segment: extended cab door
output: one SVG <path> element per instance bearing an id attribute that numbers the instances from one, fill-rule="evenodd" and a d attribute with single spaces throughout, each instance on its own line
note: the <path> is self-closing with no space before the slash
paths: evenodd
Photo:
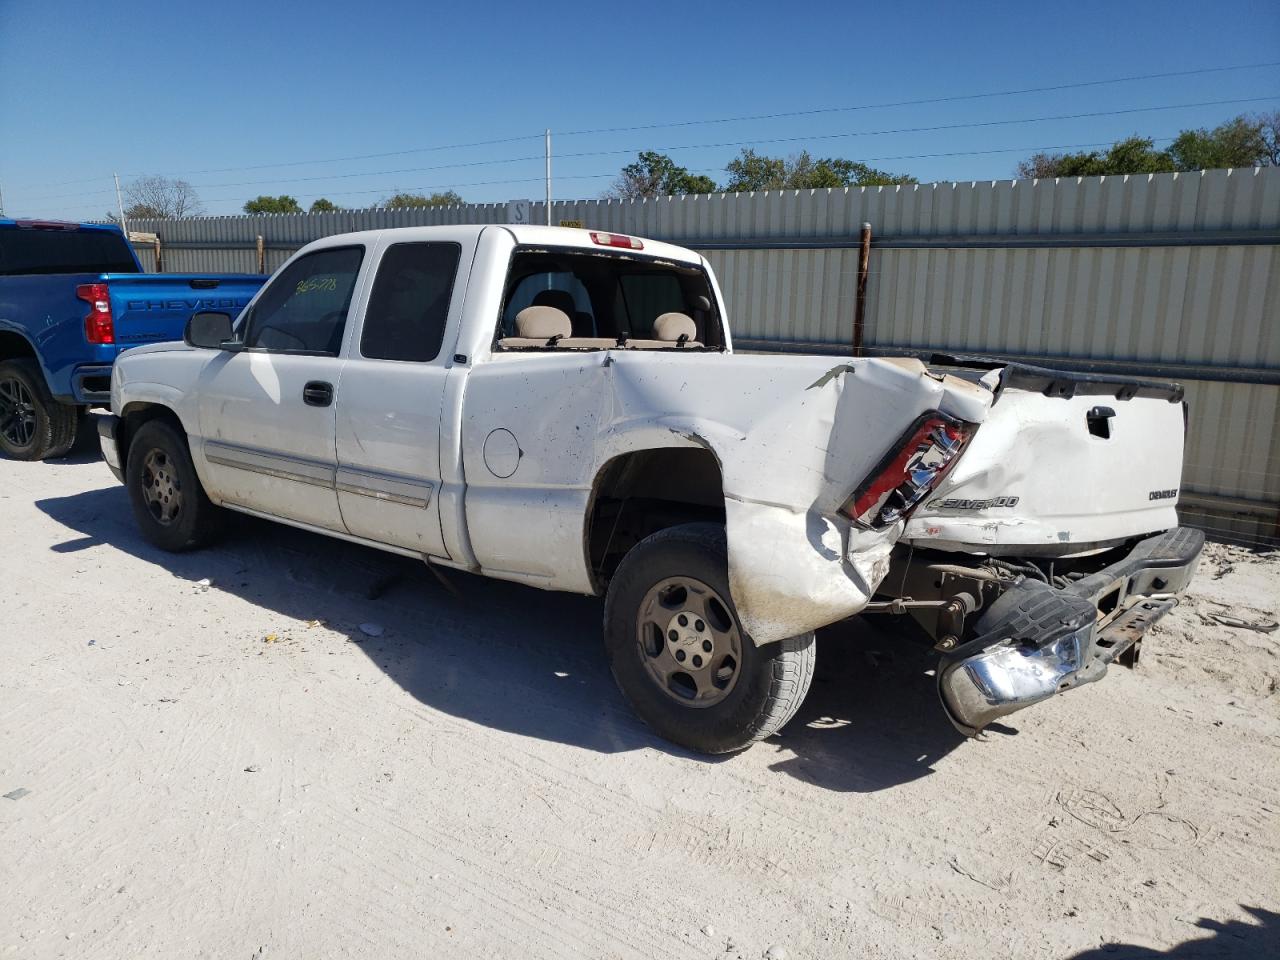
<path id="1" fill-rule="evenodd" d="M 223 351 L 204 367 L 197 389 L 206 485 L 212 498 L 259 512 L 339 531 L 343 529 L 335 488 L 336 461 L 334 400 L 342 368 L 341 345 L 366 249 L 360 245 L 321 248 L 291 261 L 268 285 L 239 323 L 243 349 L 237 352 Z"/>
<path id="2" fill-rule="evenodd" d="M 391 238 L 379 241 L 376 269 L 357 340 L 352 341 L 337 398 L 337 494 L 346 528 L 355 536 L 442 558 L 449 558 L 440 523 L 441 453 L 441 412 L 452 361 L 450 346 L 456 339 L 475 239 L 462 231 L 457 242 L 435 230 L 429 243 Z"/>

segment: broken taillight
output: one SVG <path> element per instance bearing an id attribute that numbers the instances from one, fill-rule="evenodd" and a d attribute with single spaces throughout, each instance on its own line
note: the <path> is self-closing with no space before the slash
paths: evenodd
<path id="1" fill-rule="evenodd" d="M 902 519 L 931 491 L 935 488 L 958 458 L 974 431 L 975 425 L 932 411 L 921 416 L 888 453 L 869 477 L 840 509 L 841 513 L 863 526 L 881 528 Z"/>
<path id="2" fill-rule="evenodd" d="M 84 319 L 86 341 L 91 344 L 111 344 L 115 342 L 114 325 L 108 285 L 104 282 L 77 285 L 76 296 L 90 305 L 90 311 Z"/>

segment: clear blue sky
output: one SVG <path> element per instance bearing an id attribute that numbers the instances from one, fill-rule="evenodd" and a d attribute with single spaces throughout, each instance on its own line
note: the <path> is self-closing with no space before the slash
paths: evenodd
<path id="1" fill-rule="evenodd" d="M 1137 132 L 1162 138 L 1189 126 L 1212 126 L 1237 113 L 1280 109 L 1280 68 L 1275 67 L 995 98 L 623 132 L 567 135 L 569 131 L 809 110 L 1045 86 L 1085 80 L 1280 60 L 1280 2 L 1075 2 L 1068 4 L 890 3 L 622 2 L 309 2 L 105 3 L 100 0 L 0 0 L 0 184 L 10 216 L 100 217 L 115 205 L 110 174 L 154 173 L 185 178 L 197 187 L 208 214 L 235 213 L 249 196 L 289 192 L 306 204 L 322 194 L 345 206 L 369 206 L 398 189 L 455 189 L 470 201 L 542 196 L 541 130 L 553 129 L 557 198 L 597 197 L 637 149 L 663 149 L 687 167 L 719 176 L 738 145 L 685 146 L 753 142 L 763 152 L 845 156 L 930 181 L 1008 178 L 1017 160 L 1038 148 L 1109 141 Z M 1256 102 L 942 131 L 835 135 L 1256 97 Z M 302 162 L 525 136 L 508 143 L 326 163 Z"/>

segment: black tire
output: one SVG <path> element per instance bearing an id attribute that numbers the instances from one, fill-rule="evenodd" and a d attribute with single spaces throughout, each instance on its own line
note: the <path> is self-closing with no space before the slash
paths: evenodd
<path id="1" fill-rule="evenodd" d="M 730 597 L 727 569 L 727 549 L 724 528 L 715 524 L 695 523 L 665 529 L 643 540 L 625 556 L 608 587 L 604 627 L 606 652 L 615 680 L 637 714 L 661 737 L 695 751 L 717 755 L 740 750 L 779 731 L 797 712 L 812 682 L 815 659 L 814 634 L 810 633 L 757 647 L 742 631 Z M 708 705 L 691 705 L 701 688 L 695 680 L 686 688 L 668 679 L 666 690 L 652 667 L 662 655 L 651 652 L 669 636 L 662 630 L 647 639 L 641 621 L 651 619 L 645 611 L 653 608 L 650 597 L 661 597 L 662 585 L 681 580 L 707 585 L 717 595 L 723 623 L 732 623 L 726 634 L 736 630 L 741 644 L 732 652 L 737 672 L 730 674 L 731 686 Z M 661 617 L 683 605 L 705 603 L 705 597 L 689 601 L 687 597 L 671 606 L 660 603 Z M 713 656 L 720 656 L 722 647 L 718 638 Z"/>
<path id="2" fill-rule="evenodd" d="M 76 406 L 58 402 L 51 395 L 36 360 L 28 358 L 17 358 L 0 363 L 0 452 L 14 460 L 33 461 L 64 455 L 74 443 L 78 411 Z"/>
<path id="3" fill-rule="evenodd" d="M 216 527 L 218 509 L 208 498 L 194 469 L 185 435 L 164 420 L 152 420 L 142 425 L 131 439 L 127 452 L 125 481 L 135 517 L 146 540 L 168 552 L 179 552 L 198 548 L 210 540 Z"/>

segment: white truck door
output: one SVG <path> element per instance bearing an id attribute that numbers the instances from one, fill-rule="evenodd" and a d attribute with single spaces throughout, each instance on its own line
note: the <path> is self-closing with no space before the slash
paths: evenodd
<path id="1" fill-rule="evenodd" d="M 344 529 L 335 491 L 336 458 L 334 397 L 344 362 L 339 356 L 348 313 L 365 253 L 363 245 L 323 248 L 294 260 L 266 286 L 240 324 L 245 349 L 216 356 L 203 369 L 197 391 L 207 485 L 211 497 L 262 513 L 340 531 Z"/>
<path id="2" fill-rule="evenodd" d="M 380 242 L 378 264 L 357 336 L 352 341 L 337 400 L 337 494 L 346 529 L 355 536 L 433 556 L 449 559 L 441 529 L 439 495 L 441 484 L 441 410 L 452 358 L 448 348 L 457 338 L 467 271 L 475 241 L 461 233 L 458 240 Z"/>

